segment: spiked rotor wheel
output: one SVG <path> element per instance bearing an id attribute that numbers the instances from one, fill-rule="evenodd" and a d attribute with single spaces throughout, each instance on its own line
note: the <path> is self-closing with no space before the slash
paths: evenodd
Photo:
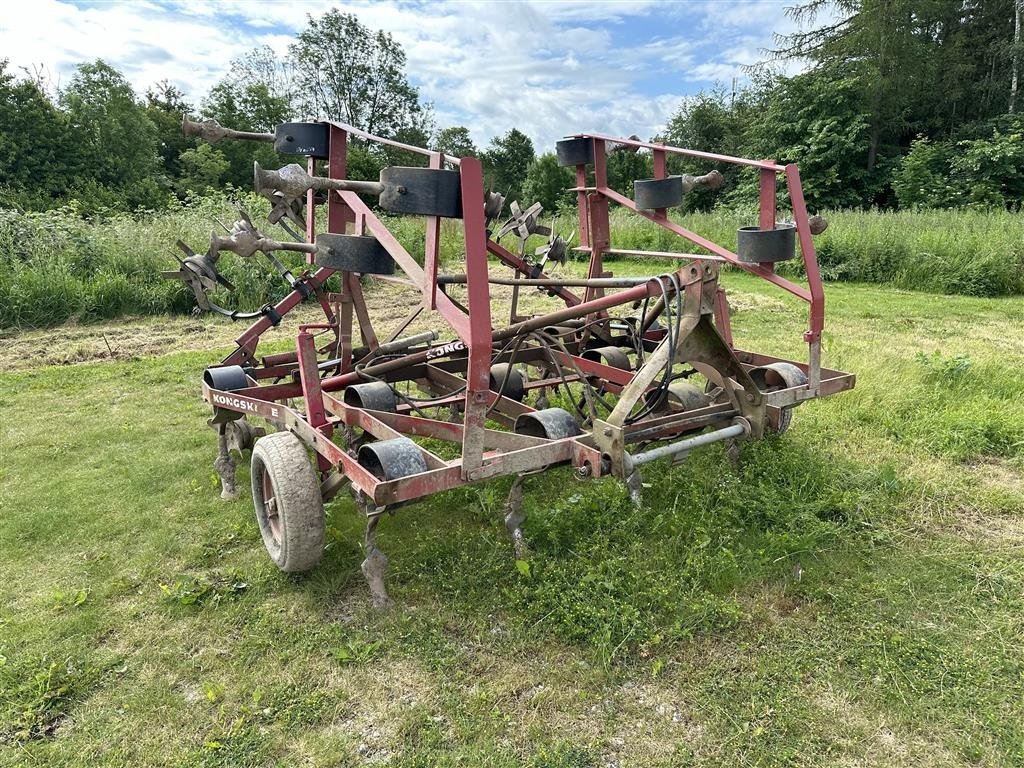
<path id="1" fill-rule="evenodd" d="M 506 199 L 506 196 L 488 189 L 485 193 L 484 210 L 487 229 L 489 229 L 491 224 L 499 218 L 504 207 Z"/>
<path id="2" fill-rule="evenodd" d="M 535 256 L 541 257 L 541 264 L 552 262 L 560 264 L 565 262 L 569 248 L 575 236 L 575 231 L 567 238 L 562 237 L 551 230 L 551 234 L 547 243 L 535 249 Z"/>
<path id="3" fill-rule="evenodd" d="M 512 217 L 502 226 L 497 235 L 497 239 L 507 234 L 514 233 L 519 241 L 519 255 L 525 254 L 525 243 L 531 235 L 550 236 L 552 231 L 549 227 L 539 224 L 539 217 L 543 209 L 541 203 L 536 202 L 524 211 L 520 207 L 518 201 L 513 201 L 510 206 Z"/>

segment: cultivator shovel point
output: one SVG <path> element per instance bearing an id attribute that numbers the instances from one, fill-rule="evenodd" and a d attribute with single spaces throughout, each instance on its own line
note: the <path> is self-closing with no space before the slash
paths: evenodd
<path id="1" fill-rule="evenodd" d="M 275 170 L 254 166 L 254 185 L 271 203 L 270 222 L 304 227 L 302 236 L 280 241 L 261 232 L 245 214 L 201 256 L 179 242 L 186 256 L 169 276 L 187 283 L 201 308 L 253 321 L 229 356 L 205 371 L 201 388 L 219 438 L 215 464 L 225 499 L 238 497 L 233 454 L 252 450 L 252 486 L 257 518 L 268 552 L 283 571 L 308 570 L 320 559 L 324 538 L 323 504 L 347 487 L 367 521 L 362 569 L 377 607 L 391 604 L 385 585 L 387 558 L 377 544 L 380 520 L 407 503 L 471 483 L 510 475 L 513 480 L 503 517 L 517 559 L 527 557 L 523 497 L 527 475 L 567 465 L 580 480 L 616 476 L 640 505 L 644 465 L 661 460 L 680 461 L 693 451 L 720 442 L 733 457 L 738 442 L 786 430 L 796 405 L 853 388 L 854 375 L 822 367 L 824 297 L 812 236 L 825 222 L 806 213 L 797 166 L 723 156 L 598 134 L 579 134 L 557 143 L 558 163 L 575 168 L 579 246 L 541 223 L 542 207 L 513 202 L 501 227 L 505 195 L 484 188 L 481 164 L 474 158 L 451 158 L 332 122 L 284 124 L 272 134 L 256 134 L 185 121 L 185 132 L 213 141 L 243 139 L 274 142 L 277 149 L 307 158 Z M 809 304 L 806 363 L 743 350 L 733 340 L 727 294 L 720 284 L 723 267 L 745 271 Z M 745 168 L 760 177 L 758 225 L 740 230 L 738 254 L 675 223 L 666 212 L 696 187 L 720 188 L 722 174 L 668 176 L 666 160 L 673 155 Z M 252 312 L 230 311 L 211 301 L 211 293 L 232 287 L 217 270 L 224 252 L 247 260 L 261 255 L 289 287 L 284 299 Z M 701 250 L 700 255 L 615 249 L 609 225 L 609 205 L 619 205 Z M 346 174 L 347 145 L 353 138 L 424 155 L 427 167 L 386 167 L 376 180 L 352 180 Z M 385 279 L 409 292 L 409 314 L 385 335 L 377 330 L 362 285 Z M 651 153 L 656 178 L 636 180 L 632 199 L 608 187 L 606 160 L 610 151 Z M 260 337 L 307 299 L 319 303 L 324 320 L 298 325 L 294 350 L 258 355 Z M 423 217 L 423 263 L 414 258 L 362 196 L 370 195 L 390 214 Z M 603 262 L 610 253 L 675 260 L 675 269 L 643 277 L 614 277 Z M 444 273 L 440 252 L 440 219 L 460 221 L 465 272 Z M 589 259 L 586 277 L 554 277 L 546 268 L 565 262 L 572 251 Z M 797 284 L 774 272 L 774 262 L 795 256 L 798 242 L 807 283 Z M 512 302 L 507 324 L 492 312 L 491 285 L 512 286 Z M 536 290 L 549 309 L 520 314 L 518 299 L 521 288 Z M 793 221 L 777 223 L 777 176 L 784 177 Z M 278 260 L 279 251 L 302 252 L 307 267 L 296 276 Z M 430 330 L 409 334 L 409 325 L 427 312 Z M 325 208 L 326 231 L 316 231 L 316 208 Z M 531 237 L 546 238 L 538 248 L 527 249 Z M 274 426 L 270 435 L 253 418 Z M 490 269 L 509 267 L 510 278 Z"/>

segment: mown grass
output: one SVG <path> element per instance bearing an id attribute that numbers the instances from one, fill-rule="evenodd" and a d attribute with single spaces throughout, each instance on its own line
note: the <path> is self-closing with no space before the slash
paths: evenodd
<path id="1" fill-rule="evenodd" d="M 206 251 L 212 229 L 224 233 L 217 221 L 230 225 L 239 207 L 249 210 L 255 222 L 264 219 L 265 202 L 252 194 L 199 197 L 166 212 L 116 216 L 88 221 L 68 209 L 33 215 L 0 210 L 0 328 L 43 328 L 69 321 L 92 321 L 136 314 L 188 313 L 195 302 L 182 284 L 161 279 L 158 272 L 177 268 L 172 254 L 183 255 L 173 244 L 180 237 L 199 253 Z M 841 211 L 826 213 L 831 227 L 815 241 L 824 276 L 830 280 L 877 283 L 936 293 L 987 296 L 1024 294 L 1024 215 L 1019 213 L 963 211 L 881 213 Z M 217 300 L 227 307 L 253 309 L 283 296 L 286 287 L 260 259 L 241 260 L 228 254 L 221 263 L 222 272 L 238 287 L 234 294 L 220 293 Z M 616 209 L 612 221 L 614 248 L 693 252 L 689 243 L 637 216 Z M 737 228 L 756 222 L 756 212 L 721 211 L 675 217 L 683 225 L 734 250 Z M 422 221 L 407 217 L 389 222 L 410 253 L 422 260 Z M 444 228 L 442 247 L 444 258 L 456 264 L 461 257 L 461 234 L 451 221 Z M 556 231 L 567 236 L 577 225 L 569 216 L 560 216 L 555 223 Z M 784 273 L 798 275 L 803 266 L 797 260 L 781 266 Z M 280 254 L 289 267 L 301 267 L 301 258 Z M 286 235 L 272 227 L 267 231 L 281 238 Z"/>
<path id="2" fill-rule="evenodd" d="M 1024 502 L 1023 306 L 1014 299 L 943 298 L 866 286 L 831 286 L 826 363 L 859 374 L 856 390 L 800 408 L 789 434 L 745 447 L 736 470 L 714 446 L 674 468 L 659 464 L 645 473 L 644 507 L 636 510 L 616 481 L 577 481 L 564 469 L 529 479 L 526 494 L 528 569 L 517 568 L 500 518 L 508 480 L 463 489 L 399 510 L 380 530 L 396 611 L 373 613 L 359 572 L 361 525 L 347 497 L 328 507 L 329 546 L 322 565 L 303 578 L 276 572 L 262 549 L 247 493 L 237 504 L 220 502 L 211 465 L 215 444 L 196 393 L 197 372 L 224 349 L 141 360 L 46 368 L 0 375 L 0 517 L 0 765 L 364 765 L 418 766 L 1019 765 L 1024 759 Z M 742 275 L 729 275 L 737 339 L 744 348 L 798 355 L 803 307 Z"/>

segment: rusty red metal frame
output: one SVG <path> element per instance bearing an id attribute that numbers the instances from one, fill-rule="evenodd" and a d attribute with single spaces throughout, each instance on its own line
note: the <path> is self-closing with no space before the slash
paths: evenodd
<path id="1" fill-rule="evenodd" d="M 460 172 L 466 307 L 452 299 L 439 282 L 440 218 L 425 217 L 425 260 L 421 267 L 370 207 L 355 192 L 332 190 L 327 196 L 327 232 L 373 235 L 420 294 L 419 309 L 435 313 L 454 335 L 438 345 L 411 347 L 400 357 L 373 361 L 379 345 L 356 274 L 340 272 L 341 294 L 327 294 L 326 283 L 336 270 L 321 267 L 301 277 L 323 309 L 326 322 L 300 326 L 295 352 L 257 357 L 258 340 L 275 322 L 263 316 L 237 338 L 237 349 L 220 364 L 244 366 L 253 386 L 226 392 L 203 383 L 203 398 L 216 409 L 259 416 L 295 433 L 316 452 L 324 478 L 337 471 L 377 506 L 400 503 L 490 477 L 527 472 L 558 464 L 572 464 L 581 476 L 622 475 L 622 461 L 609 459 L 609 450 L 625 451 L 625 445 L 744 422 L 749 433 L 759 435 L 765 409 L 779 409 L 853 387 L 853 375 L 821 368 L 821 336 L 824 325 L 824 295 L 797 166 L 711 154 L 598 134 L 576 134 L 593 143 L 592 178 L 584 164 L 575 169 L 581 249 L 589 254 L 588 278 L 606 277 L 603 258 L 614 250 L 609 224 L 609 203 L 623 206 L 707 251 L 710 256 L 673 254 L 681 262 L 673 272 L 611 294 L 591 280 L 581 295 L 563 286 L 547 289 L 564 307 L 539 317 L 495 328 L 489 286 L 488 255 L 525 277 L 546 279 L 526 261 L 490 238 L 483 210 L 484 189 L 481 163 L 475 158 L 456 158 L 371 135 L 342 123 L 329 123 L 328 177 L 346 179 L 347 150 L 352 137 L 425 155 L 430 168 L 456 167 Z M 543 375 L 527 384 L 530 391 L 574 382 L 599 381 L 604 391 L 618 393 L 636 390 L 639 372 L 622 370 L 582 357 L 584 342 L 590 333 L 610 332 L 601 323 L 612 309 L 685 291 L 689 304 L 688 329 L 702 329 L 714 349 L 693 366 L 711 378 L 740 380 L 746 399 L 714 404 L 691 412 L 657 415 L 634 424 L 607 427 L 603 437 L 594 431 L 552 440 L 506 430 L 534 407 L 494 392 L 489 385 L 491 365 L 504 362 L 537 366 Z M 612 143 L 651 151 L 656 178 L 667 177 L 667 154 L 756 168 L 760 175 L 760 228 L 775 228 L 777 176 L 785 177 L 808 284 L 791 283 L 767 265 L 742 263 L 735 253 L 673 222 L 664 209 L 647 212 L 607 185 L 606 150 Z M 807 376 L 807 384 L 764 393 L 751 387 L 746 371 L 781 359 L 737 350 L 733 345 L 726 294 L 716 281 L 723 263 L 741 268 L 809 304 L 808 363 L 794 362 Z M 356 429 L 372 441 L 400 437 L 429 438 L 458 445 L 460 457 L 447 460 L 420 444 L 427 471 L 395 479 L 380 478 L 360 463 L 353 445 L 339 444 L 337 438 Z M 461 423 L 418 415 L 404 402 L 393 412 L 348 406 L 336 393 L 366 380 L 411 381 L 437 395 L 431 406 L 454 406 L 462 415 Z M 588 327 L 553 351 L 528 343 L 509 345 L 542 328 L 580 321 Z M 311 190 L 306 198 L 306 241 L 315 242 L 317 202 Z M 307 298 L 298 287 L 274 306 L 275 314 L 283 317 Z M 665 332 L 645 332 L 642 344 L 654 351 Z M 364 346 L 353 347 L 354 313 Z M 327 333 L 331 341 L 318 349 L 316 333 Z M 663 253 L 628 251 L 664 259 Z M 310 158 L 307 171 L 314 176 L 315 162 Z M 389 337 L 401 334 L 408 321 Z"/>

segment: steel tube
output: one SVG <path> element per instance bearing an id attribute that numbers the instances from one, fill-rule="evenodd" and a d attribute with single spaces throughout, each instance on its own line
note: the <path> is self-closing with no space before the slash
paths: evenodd
<path id="1" fill-rule="evenodd" d="M 603 253 L 609 254 L 639 256 L 647 256 L 659 258 L 664 258 L 686 260 L 699 260 L 724 262 L 726 260 L 719 256 L 707 254 L 698 254 L 664 251 L 653 251 L 613 248 L 606 248 Z M 592 248 L 583 246 L 577 246 L 573 250 L 579 252 L 586 253 L 590 253 Z"/>
<path id="2" fill-rule="evenodd" d="M 330 189 L 340 191 L 352 191 L 357 193 L 378 196 L 384 192 L 385 185 L 379 182 L 361 180 L 335 179 L 330 179 L 323 177 L 313 177 L 314 182 L 313 189 L 322 190 Z"/>
<path id="3" fill-rule="evenodd" d="M 492 276 L 487 281 L 492 284 L 518 286 L 555 287 L 590 287 L 613 288 L 628 288 L 643 284 L 652 278 L 646 277 L 590 278 L 545 278 L 535 279 L 525 278 L 521 279 Z M 439 275 L 437 280 L 438 284 L 462 284 L 466 282 L 466 276 L 461 274 Z"/>
<path id="4" fill-rule="evenodd" d="M 191 121 L 183 116 L 182 125 L 182 131 L 185 136 L 198 137 L 212 144 L 224 139 L 248 140 L 272 143 L 275 139 L 275 134 L 259 132 L 239 131 L 221 126 L 217 121 L 212 119 L 200 122 Z"/>
<path id="5" fill-rule="evenodd" d="M 420 147 L 396 141 L 372 134 L 347 124 L 336 121 L 324 121 L 334 127 L 345 131 L 349 134 L 359 137 L 372 142 L 394 147 L 418 154 L 429 156 L 435 153 L 434 151 Z M 445 156 L 444 161 L 457 166 L 460 165 L 460 158 Z"/>
<path id="6" fill-rule="evenodd" d="M 744 422 L 739 422 L 724 428 L 705 433 L 673 443 L 636 454 L 627 454 L 629 464 L 634 467 L 656 460 L 687 452 L 695 448 L 748 434 L 749 426 Z"/>
<path id="7" fill-rule="evenodd" d="M 507 340 L 519 335 L 615 306 L 633 302 L 661 291 L 656 286 L 662 283 L 658 278 L 649 278 L 645 284 L 570 307 L 493 331 L 491 338 L 495 342 Z M 365 373 L 376 376 L 413 365 L 426 362 L 430 359 L 427 350 L 367 367 Z M 363 380 L 358 372 L 353 371 L 323 380 L 322 386 L 325 391 L 333 391 Z"/>
<path id="8" fill-rule="evenodd" d="M 620 146 L 624 146 L 647 149 L 713 161 L 772 170 L 776 172 L 783 172 L 785 168 L 769 161 L 761 161 L 674 147 L 658 143 L 609 136 L 601 134 L 593 133 L 589 134 L 576 134 L 567 138 L 591 138 L 595 140 L 610 142 Z"/>
<path id="9" fill-rule="evenodd" d="M 375 355 L 379 355 L 390 354 L 401 351 L 420 344 L 428 343 L 437 339 L 438 335 L 436 331 L 430 330 L 407 337 L 394 340 L 380 345 L 374 352 Z"/>

